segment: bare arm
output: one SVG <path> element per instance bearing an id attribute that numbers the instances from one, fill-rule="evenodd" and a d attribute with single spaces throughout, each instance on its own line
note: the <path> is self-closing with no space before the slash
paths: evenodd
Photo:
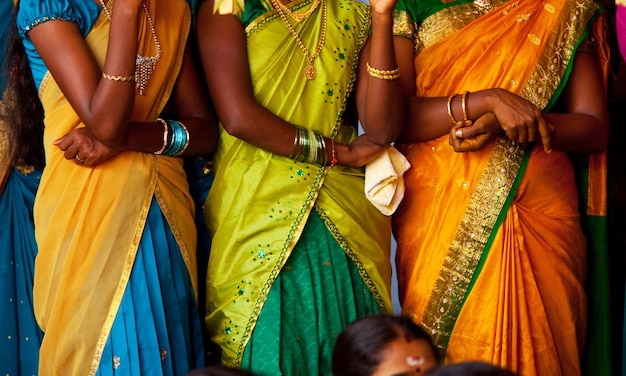
<path id="1" fill-rule="evenodd" d="M 80 118 L 99 141 L 115 148 L 122 143 L 133 107 L 135 92 L 135 84 L 131 81 L 124 82 L 108 80 L 102 77 L 102 73 L 75 23 L 53 20 L 34 27 L 28 34 L 38 52 L 68 100 Z M 103 69 L 106 73 L 115 76 L 133 76 L 138 45 L 137 38 L 128 38 L 138 34 L 139 21 L 142 0 L 117 0 L 113 8 L 108 50 Z"/>
<path id="2" fill-rule="evenodd" d="M 394 38 L 392 33 L 393 27 L 393 13 L 395 1 L 381 0 L 370 1 L 371 7 L 372 29 L 371 35 L 360 54 L 356 90 L 356 100 L 359 118 L 366 134 L 376 143 L 380 145 L 386 145 L 397 138 L 403 125 L 405 108 L 404 91 L 408 86 L 412 86 L 414 71 L 412 66 L 412 52 L 410 57 L 396 56 L 414 48 L 411 41 L 404 38 Z M 392 70 L 396 68 L 400 69 L 400 78 L 395 80 L 386 80 L 374 77 L 369 74 L 366 67 L 368 63 L 371 67 L 381 70 Z M 406 65 L 401 65 L 395 62 L 411 62 L 410 70 Z M 402 45 L 406 46 L 403 50 Z"/>
<path id="3" fill-rule="evenodd" d="M 596 56 L 588 53 L 576 53 L 573 70 L 564 92 L 566 114 L 548 113 L 544 115 L 547 121 L 554 126 L 552 138 L 552 144 L 555 149 L 570 152 L 598 152 L 603 150 L 608 146 L 609 130 L 609 121 L 606 92 L 604 86 L 604 79 Z"/>
<path id="4" fill-rule="evenodd" d="M 184 156 L 205 155 L 213 152 L 216 143 L 217 129 L 215 118 L 212 112 L 209 99 L 193 57 L 188 43 L 185 51 L 181 68 L 174 88 L 173 97 L 176 110 L 177 120 L 183 123 L 188 128 L 190 136 L 188 146 L 182 154 Z M 149 153 L 154 153 L 163 146 L 164 129 L 160 122 L 150 123 L 130 122 L 122 142 L 119 146 L 111 147 L 100 142 L 89 128 L 77 128 L 54 143 L 65 153 L 66 159 L 74 159 L 79 156 L 77 163 L 87 166 L 93 166 L 123 151 L 133 151 Z"/>
<path id="5" fill-rule="evenodd" d="M 210 0 L 201 5 L 198 15 L 198 27 L 197 31 L 199 50 L 208 86 L 212 96 L 218 116 L 225 130 L 231 135 L 272 153 L 288 157 L 292 151 L 297 130 L 294 126 L 271 112 L 259 104 L 254 96 L 248 62 L 245 32 L 241 23 L 234 15 L 220 15 L 213 12 L 214 1 Z M 380 149 L 368 140 L 362 139 L 352 146 L 336 144 L 338 164 L 356 167 L 364 165 L 376 155 Z M 326 139 L 328 146 L 330 141 Z"/>

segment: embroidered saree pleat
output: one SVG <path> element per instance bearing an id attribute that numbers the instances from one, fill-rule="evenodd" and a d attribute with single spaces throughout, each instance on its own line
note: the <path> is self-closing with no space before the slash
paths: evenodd
<path id="1" fill-rule="evenodd" d="M 388 262 L 390 221 L 366 201 L 363 191 L 363 169 L 354 169 L 337 166 L 331 169 L 296 161 L 267 152 L 229 135 L 220 126 L 220 137 L 215 157 L 216 177 L 205 206 L 207 224 L 213 237 L 207 280 L 207 325 L 213 341 L 222 347 L 222 362 L 231 365 L 240 365 L 244 351 L 272 285 L 284 266 L 300 236 L 314 205 L 319 206 L 326 215 L 326 226 L 353 262 L 382 309 L 390 310 L 390 282 L 391 270 Z M 356 137 L 356 127 L 342 121 L 354 83 L 358 54 L 367 36 L 369 25 L 369 8 L 357 1 L 328 1 L 326 41 L 319 57 L 313 61 L 318 75 L 313 81 L 305 79 L 303 71 L 308 62 L 284 23 L 268 2 L 248 4 L 242 16 L 245 20 L 251 10 L 259 12 L 246 27 L 248 56 L 255 95 L 259 103 L 290 123 L 316 130 L 326 137 L 334 137 L 340 143 L 347 144 Z M 315 51 L 320 33 L 321 12 L 317 11 L 293 27 L 309 51 Z M 307 6 L 310 0 L 289 4 L 293 7 Z"/>
<path id="2" fill-rule="evenodd" d="M 585 262 L 585 244 L 580 225 L 573 169 L 567 155 L 556 151 L 546 155 L 539 146 L 525 148 L 501 138 L 479 151 L 457 154 L 448 144 L 448 134 L 426 142 L 400 146 L 414 167 L 405 175 L 407 191 L 404 201 L 394 219 L 394 230 L 398 243 L 397 257 L 400 297 L 403 310 L 428 328 L 449 361 L 481 360 L 505 366 L 524 375 L 574 375 L 580 373 L 579 357 L 583 342 L 586 314 L 584 288 Z M 552 105 L 566 82 L 573 54 L 594 15 L 596 6 L 589 2 L 550 1 L 541 3 L 529 1 L 501 2 L 492 3 L 456 3 L 444 9 L 441 4 L 432 7 L 438 10 L 419 22 L 417 53 L 415 60 L 417 95 L 442 96 L 494 87 L 499 87 L 517 93 L 544 110 Z"/>
<path id="3" fill-rule="evenodd" d="M 65 159 L 62 152 L 51 143 L 75 128 L 84 126 L 48 71 L 40 87 L 40 97 L 46 113 L 44 141 L 47 166 L 42 177 L 40 192 L 35 203 L 35 218 L 36 236 L 40 251 L 36 263 L 34 295 L 37 320 L 45 333 L 41 354 L 40 373 L 45 374 L 82 375 L 95 373 L 119 305 L 127 284 L 152 198 L 156 197 L 178 243 L 193 284 L 196 280 L 195 249 L 195 230 L 192 216 L 193 203 L 187 192 L 187 183 L 180 159 L 133 152 L 125 152 L 92 168 L 85 168 Z M 184 1 L 151 1 L 150 10 L 162 49 L 162 55 L 143 95 L 136 98 L 131 119 L 137 121 L 155 121 L 170 96 L 180 66 L 190 24 L 190 10 Z M 104 63 L 110 23 L 103 11 L 85 39 L 100 66 Z M 139 51 L 147 56 L 154 55 L 154 44 L 146 20 L 142 23 Z M 172 20 L 181 20 L 180 25 L 171 25 Z"/>

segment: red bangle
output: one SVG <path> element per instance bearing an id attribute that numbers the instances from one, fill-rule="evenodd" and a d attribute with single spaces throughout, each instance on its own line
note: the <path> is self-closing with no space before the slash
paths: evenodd
<path id="1" fill-rule="evenodd" d="M 333 138 L 330 138 L 331 144 L 332 157 L 330 165 L 328 167 L 330 168 L 334 167 L 337 163 L 338 162 L 337 158 L 336 153 L 335 143 Z"/>

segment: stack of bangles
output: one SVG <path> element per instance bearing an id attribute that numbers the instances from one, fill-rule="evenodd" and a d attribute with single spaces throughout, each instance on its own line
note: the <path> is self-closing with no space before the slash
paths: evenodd
<path id="1" fill-rule="evenodd" d="M 449 97 L 448 96 L 447 105 L 447 111 L 450 118 L 454 127 L 458 122 L 455 118 L 452 111 L 452 103 L 453 99 L 459 94 L 454 94 Z M 469 91 L 465 91 L 462 95 L 462 100 L 461 104 L 463 116 L 463 120 L 464 122 L 468 121 L 467 108 L 466 103 L 467 97 L 470 92 Z"/>
<path id="2" fill-rule="evenodd" d="M 332 158 L 329 162 L 329 157 L 325 137 L 315 131 L 296 126 L 296 132 L 292 151 L 288 158 L 290 158 L 300 162 L 312 163 L 332 168 L 337 162 L 336 151 L 334 139 L 330 137 Z"/>
<path id="3" fill-rule="evenodd" d="M 160 150 L 154 152 L 154 154 L 168 156 L 180 156 L 185 151 L 189 144 L 190 137 L 188 129 L 180 122 L 173 120 L 166 120 L 159 118 L 156 120 L 163 125 L 164 132 L 163 133 L 163 144 Z M 171 138 L 168 137 L 171 130 Z"/>
<path id="4" fill-rule="evenodd" d="M 397 67 L 391 70 L 387 70 L 377 69 L 372 67 L 368 61 L 366 64 L 367 73 L 372 77 L 384 80 L 395 80 L 400 77 L 399 68 Z"/>

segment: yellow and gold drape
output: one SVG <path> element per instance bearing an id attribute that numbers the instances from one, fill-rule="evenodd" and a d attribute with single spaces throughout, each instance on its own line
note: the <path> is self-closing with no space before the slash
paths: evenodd
<path id="1" fill-rule="evenodd" d="M 35 206 L 35 225 L 39 254 L 36 260 L 34 295 L 36 317 L 45 334 L 41 350 L 40 374 L 86 375 L 95 373 L 106 341 L 131 272 L 151 200 L 155 195 L 178 242 L 191 277 L 195 284 L 195 229 L 192 215 L 193 203 L 189 196 L 181 159 L 134 152 L 125 152 L 92 168 L 81 166 L 65 159 L 62 151 L 51 143 L 79 126 L 84 126 L 49 71 L 40 86 L 40 97 L 45 110 L 45 133 L 46 165 Z M 149 8 L 163 53 L 142 97 L 137 95 L 131 120 L 136 121 L 155 121 L 171 94 L 181 63 L 190 23 L 190 11 L 185 1 L 155 0 L 149 2 Z M 85 40 L 100 65 L 104 64 L 110 23 L 102 11 Z M 149 26 L 144 19 L 140 28 L 140 53 L 149 56 L 154 55 L 154 45 Z"/>

